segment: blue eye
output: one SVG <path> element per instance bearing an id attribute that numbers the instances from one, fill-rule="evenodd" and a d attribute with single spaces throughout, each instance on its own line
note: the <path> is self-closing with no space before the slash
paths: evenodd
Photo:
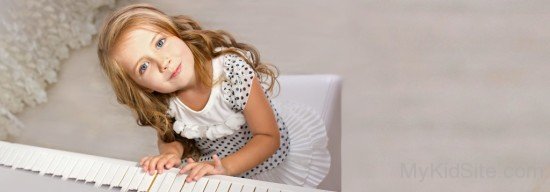
<path id="1" fill-rule="evenodd" d="M 140 72 L 138 73 L 143 74 L 148 67 L 149 66 L 149 62 L 145 62 L 140 66 L 139 71 Z"/>
<path id="2" fill-rule="evenodd" d="M 160 39 L 158 42 L 157 40 L 156 46 L 157 48 L 161 48 L 164 44 L 166 40 L 167 39 L 164 38 Z"/>

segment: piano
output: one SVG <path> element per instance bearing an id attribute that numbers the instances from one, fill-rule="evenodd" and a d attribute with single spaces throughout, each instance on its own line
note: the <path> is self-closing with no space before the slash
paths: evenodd
<path id="1" fill-rule="evenodd" d="M 324 190 L 282 184 L 220 175 L 214 175 L 206 176 L 195 182 L 185 182 L 186 174 L 177 175 L 179 169 L 173 168 L 161 174 L 150 175 L 143 171 L 136 162 L 65 151 L 0 141 L 0 191 L 77 191 L 81 192 L 98 191 L 179 192 L 289 192 L 293 191 L 300 192 L 320 192 Z"/>

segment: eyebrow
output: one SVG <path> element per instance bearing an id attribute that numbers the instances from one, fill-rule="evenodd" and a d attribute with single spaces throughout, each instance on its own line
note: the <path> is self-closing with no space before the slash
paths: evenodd
<path id="1" fill-rule="evenodd" d="M 142 75 L 140 74 L 139 73 L 140 61 L 141 61 L 146 58 L 148 58 L 147 56 L 143 56 L 137 60 L 134 68 L 134 72 L 138 74 L 138 75 Z M 159 34 L 161 33 L 159 32 L 157 32 L 153 37 L 150 42 L 149 45 L 151 45 Z"/>

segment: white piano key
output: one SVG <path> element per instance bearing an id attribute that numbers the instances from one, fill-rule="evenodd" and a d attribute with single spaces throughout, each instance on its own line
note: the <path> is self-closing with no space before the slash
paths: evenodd
<path id="1" fill-rule="evenodd" d="M 0 165 L 3 165 L 4 159 L 5 158 L 7 157 L 7 152 L 8 152 L 10 148 L 6 146 L 2 146 L 0 150 Z"/>
<path id="2" fill-rule="evenodd" d="M 86 179 L 86 177 L 90 171 L 94 163 L 94 161 L 89 159 L 86 159 L 83 167 L 79 172 L 77 176 L 77 181 L 84 180 Z"/>
<path id="3" fill-rule="evenodd" d="M 203 177 L 197 181 L 194 186 L 192 190 L 192 192 L 203 192 L 205 189 L 207 182 L 208 184 L 209 179 L 205 177 Z"/>
<path id="4" fill-rule="evenodd" d="M 0 145 L 0 163 L 1 165 L 3 161 L 1 160 L 5 157 L 5 153 L 9 150 L 6 150 L 10 148 L 9 147 L 3 144 L 2 145 L 1 147 Z"/>
<path id="5" fill-rule="evenodd" d="M 62 155 L 62 159 L 55 169 L 53 175 L 56 176 L 61 176 L 63 172 L 66 167 L 65 167 L 67 164 L 69 159 L 67 158 L 69 157 L 63 156 Z"/>
<path id="6" fill-rule="evenodd" d="M 185 177 L 186 179 L 187 175 L 177 175 L 173 182 L 169 192 L 179 192 L 182 188 L 184 185 L 184 183 L 187 184 L 185 181 Z M 194 185 L 194 182 L 193 183 Z"/>
<path id="7" fill-rule="evenodd" d="M 208 182 L 204 191 L 205 192 L 216 192 L 216 188 L 217 189 L 220 182 L 219 180 L 214 179 L 210 178 L 208 181 Z"/>
<path id="8" fill-rule="evenodd" d="M 242 190 L 243 184 L 238 183 L 234 182 L 232 183 L 231 184 L 229 192 L 240 192 Z"/>
<path id="9" fill-rule="evenodd" d="M 220 181 L 219 185 L 216 191 L 217 192 L 228 192 L 231 185 L 231 183 L 227 181 L 222 181 L 224 180 Z"/>
<path id="10" fill-rule="evenodd" d="M 9 153 L 9 152 L 13 150 L 15 148 L 11 145 L 4 145 L 5 149 L 3 149 L 5 153 L 4 154 L 3 156 L 7 156 Z M 5 158 L 1 158 L 0 156 L 0 160 L 1 159 L 5 161 L 7 159 Z"/>
<path id="11" fill-rule="evenodd" d="M 149 175 L 151 174 L 145 174 L 143 179 L 140 184 L 137 190 L 139 191 L 137 192 L 143 192 L 147 191 L 151 184 L 155 178 L 155 177 L 159 177 L 159 174 Z"/>
<path id="12" fill-rule="evenodd" d="M 180 191 L 181 192 L 192 192 L 194 187 L 196 183 L 195 181 L 191 182 L 184 182 L 183 186 Z"/>
<path id="13" fill-rule="evenodd" d="M 45 163 L 47 155 L 47 153 L 39 151 L 37 153 L 36 159 L 34 159 L 35 163 L 33 163 L 33 164 L 30 168 L 31 171 L 40 171 L 41 166 Z"/>
<path id="14" fill-rule="evenodd" d="M 242 192 L 254 192 L 255 187 L 250 185 L 244 185 L 241 191 Z"/>
<path id="15" fill-rule="evenodd" d="M 124 176 L 128 170 L 130 168 L 127 166 L 121 166 L 117 171 L 114 176 L 113 179 L 110 184 L 110 187 L 122 187 L 120 186 L 122 179 L 123 181 Z"/>
<path id="16" fill-rule="evenodd" d="M 40 156 L 39 152 L 37 151 L 33 151 L 29 156 L 28 160 L 27 160 L 22 168 L 25 170 L 31 170 L 31 169 L 36 162 L 36 161 Z"/>
<path id="17" fill-rule="evenodd" d="M 12 164 L 12 169 L 16 169 L 21 168 L 21 163 L 22 165 L 24 158 L 25 160 L 25 154 L 26 156 L 29 152 L 29 151 L 21 149 L 20 149 L 18 154 L 17 155 L 16 159 L 14 159 L 14 162 Z"/>
<path id="18" fill-rule="evenodd" d="M 2 153 L 0 157 L 0 164 L 3 164 L 4 163 L 11 152 L 12 151 L 12 147 L 8 146 L 9 145 L 4 145 L 4 148 L 2 149 Z"/>
<path id="19" fill-rule="evenodd" d="M 27 149 L 25 154 L 22 159 L 21 162 L 18 163 L 17 168 L 20 168 L 26 170 L 25 168 L 26 168 L 30 161 L 30 160 L 34 154 L 34 151 L 30 150 Z"/>
<path id="20" fill-rule="evenodd" d="M 12 146 L 12 144 L 8 142 L 2 142 L 2 146 L 3 146 L 7 148 L 13 147 Z"/>
<path id="21" fill-rule="evenodd" d="M 19 146 L 15 146 L 17 147 L 14 147 L 14 150 L 11 158 L 8 159 L 8 165 L 13 167 L 14 164 L 16 160 L 21 157 L 22 153 L 24 153 L 24 152 Z"/>
<path id="22" fill-rule="evenodd" d="M 162 183 L 164 180 L 167 174 L 168 173 L 164 173 L 162 174 L 158 174 L 156 178 L 155 178 L 151 187 L 149 191 L 150 192 L 155 192 L 159 191 L 160 188 Z"/>
<path id="23" fill-rule="evenodd" d="M 110 185 L 111 181 L 113 180 L 114 176 L 118 169 L 119 169 L 120 165 L 114 164 L 112 164 L 109 170 L 105 175 L 101 182 L 100 181 L 101 185 Z"/>
<path id="24" fill-rule="evenodd" d="M 147 173 L 148 172 L 143 171 L 143 169 L 139 169 L 134 176 L 131 181 L 129 187 L 128 185 L 128 190 L 138 190 L 139 187 L 141 182 Z"/>
<path id="25" fill-rule="evenodd" d="M 76 164 L 73 169 L 68 176 L 68 179 L 76 179 L 81 170 L 84 166 L 85 160 L 83 159 L 78 159 L 77 163 Z"/>
<path id="26" fill-rule="evenodd" d="M 53 154 L 54 158 L 50 164 L 44 172 L 43 174 L 51 174 L 53 175 L 55 170 L 59 164 L 62 160 L 62 156 L 60 155 Z"/>
<path id="27" fill-rule="evenodd" d="M 139 170 L 137 167 L 130 167 L 126 174 L 121 182 L 120 187 L 121 187 L 121 191 L 127 191 L 128 188 L 134 176 Z"/>
<path id="28" fill-rule="evenodd" d="M 16 148 L 12 148 L 9 153 L 9 155 L 10 156 L 6 157 L 5 161 L 5 165 L 10 166 L 14 165 L 13 164 L 13 162 L 17 156 L 19 152 L 20 151 Z"/>
<path id="29" fill-rule="evenodd" d="M 24 152 L 24 151 L 18 148 L 15 148 L 14 152 L 12 156 L 13 157 L 8 160 L 8 165 L 12 167 L 13 168 L 14 168 L 14 164 L 17 160 L 21 161 L 19 160 L 22 155 Z"/>
<path id="30" fill-rule="evenodd" d="M 53 154 L 47 153 L 46 152 L 45 159 L 38 168 L 39 174 L 41 176 L 47 173 L 49 167 L 52 163 L 55 157 Z"/>
<path id="31" fill-rule="evenodd" d="M 9 157 L 11 149 L 7 148 L 0 157 L 0 165 L 4 165 L 5 163 L 5 159 Z"/>
<path id="32" fill-rule="evenodd" d="M 70 157 L 68 160 L 62 173 L 62 178 L 63 180 L 67 180 L 70 174 L 74 168 L 78 161 L 79 160 L 73 157 Z"/>
<path id="33" fill-rule="evenodd" d="M 176 177 L 176 173 L 163 173 L 166 174 L 166 175 L 164 179 L 158 192 L 169 192 L 170 189 Z"/>
<path id="34" fill-rule="evenodd" d="M 6 157 L 6 161 L 5 165 L 9 167 L 13 167 L 13 163 L 19 154 L 20 153 L 18 149 L 15 146 L 11 151 L 10 155 L 7 159 Z"/>
<path id="35" fill-rule="evenodd" d="M 36 171 L 39 166 L 45 159 L 45 154 L 43 152 L 37 151 L 36 151 L 33 158 L 31 158 L 30 162 L 27 166 L 26 168 L 27 170 Z"/>
<path id="36" fill-rule="evenodd" d="M 103 162 L 99 161 L 95 161 L 87 175 L 85 179 L 85 181 L 86 183 L 95 181 L 94 180 L 94 179 L 99 171 L 103 164 Z"/>
<path id="37" fill-rule="evenodd" d="M 103 163 L 102 167 L 99 170 L 96 176 L 93 180 L 95 182 L 95 186 L 98 187 L 102 186 L 101 185 L 101 182 L 104 178 L 106 174 L 109 170 L 111 168 L 111 164 L 109 163 Z"/>
<path id="38" fill-rule="evenodd" d="M 255 190 L 253 191 L 256 192 L 267 192 L 267 188 L 261 187 L 262 186 L 257 186 Z"/>
<path id="39" fill-rule="evenodd" d="M 5 153 L 4 152 L 3 156 L 0 156 L 0 164 L 6 166 L 8 161 L 12 156 L 15 150 L 12 148 L 8 148 L 10 149 L 7 149 Z"/>
<path id="40" fill-rule="evenodd" d="M 8 158 L 6 157 L 10 154 L 8 154 L 9 150 L 5 151 L 0 155 L 0 166 L 3 166 L 5 162 L 5 160 L 3 159 Z"/>
<path id="41" fill-rule="evenodd" d="M 9 158 L 7 158 L 7 165 L 13 167 L 13 165 L 16 160 L 20 155 L 20 154 L 24 152 L 18 148 L 20 147 L 16 147 L 12 149 L 11 157 Z"/>

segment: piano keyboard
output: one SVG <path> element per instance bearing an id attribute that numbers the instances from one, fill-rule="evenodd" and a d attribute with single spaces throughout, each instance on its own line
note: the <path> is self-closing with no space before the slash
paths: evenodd
<path id="1" fill-rule="evenodd" d="M 137 162 L 128 161 L 84 154 L 51 149 L 19 144 L 0 141 L 0 167 L 4 167 L 0 171 L 2 173 L 5 169 L 20 170 L 24 170 L 31 172 L 35 175 L 59 178 L 68 182 L 89 184 L 101 189 L 112 191 L 135 191 L 142 192 L 146 191 L 157 192 L 272 192 L 307 191 L 316 192 L 321 190 L 294 186 L 248 179 L 219 175 L 206 176 L 195 182 L 184 182 L 187 175 L 177 175 L 179 169 L 175 168 L 166 171 L 162 174 L 149 175 L 140 168 Z M 5 183 L 0 182 L 3 187 L 7 187 Z M 24 180 L 19 183 L 26 183 Z M 0 179 L 4 181 L 0 174 Z"/>

